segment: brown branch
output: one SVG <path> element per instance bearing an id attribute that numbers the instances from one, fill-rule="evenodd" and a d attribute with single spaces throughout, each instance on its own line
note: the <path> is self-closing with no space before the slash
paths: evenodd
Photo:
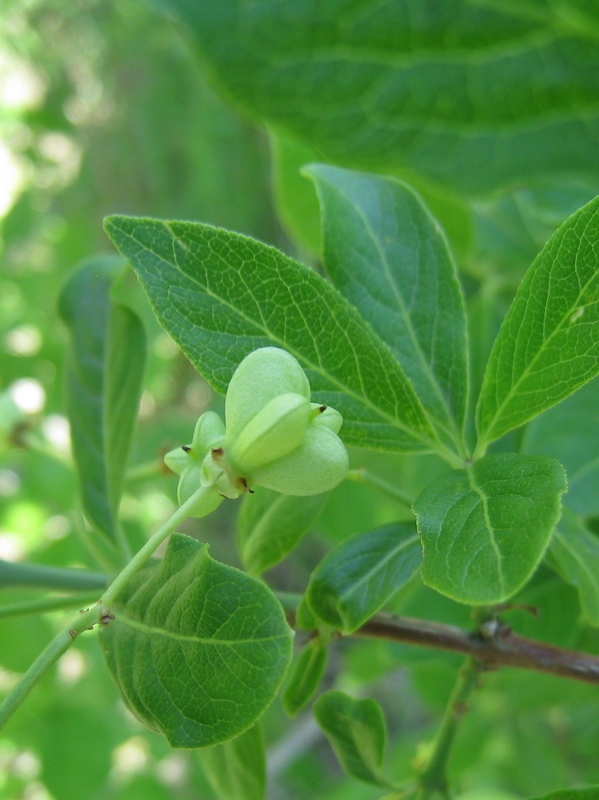
<path id="1" fill-rule="evenodd" d="M 376 638 L 470 655 L 490 669 L 512 667 L 544 672 L 562 677 L 599 685 L 599 657 L 590 654 L 564 649 L 514 634 L 508 625 L 499 622 L 492 636 L 485 636 L 478 632 L 470 633 L 460 628 L 430 621 L 379 613 L 354 632 L 352 636 Z M 294 613 L 289 613 L 290 621 L 294 621 Z"/>

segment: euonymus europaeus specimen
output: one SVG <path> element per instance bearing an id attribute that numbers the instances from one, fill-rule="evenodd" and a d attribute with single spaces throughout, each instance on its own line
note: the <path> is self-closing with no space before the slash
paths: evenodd
<path id="1" fill-rule="evenodd" d="M 2 725 L 11 717 L 11 741 L 0 743 L 0 764 L 20 761 L 10 748 L 52 739 L 57 748 L 42 753 L 46 779 L 52 767 L 63 775 L 91 774 L 71 797 L 134 800 L 141 786 L 120 782 L 115 746 L 130 737 L 152 751 L 143 780 L 165 764 L 202 763 L 199 785 L 169 783 L 169 800 L 215 795 L 222 800 L 599 800 L 599 4 L 442 0 L 160 0 L 175 14 L 214 88 L 257 123 L 268 126 L 276 210 L 291 240 L 266 226 L 253 229 L 251 222 L 260 212 L 259 143 L 244 151 L 248 130 L 232 123 L 178 53 L 170 63 L 178 75 L 165 91 L 168 70 L 152 70 L 149 92 L 160 107 L 160 124 L 141 131 L 145 163 L 126 151 L 117 177 L 105 182 L 122 188 L 141 162 L 140 206 L 122 205 L 121 195 L 106 208 L 217 221 L 233 196 L 247 209 L 240 222 L 233 215 L 220 224 L 243 231 L 270 230 L 281 251 L 255 239 L 203 224 L 112 216 L 105 223 L 118 255 L 93 259 L 74 272 L 60 294 L 60 316 L 68 333 L 66 400 L 74 463 L 55 465 L 78 478 L 82 512 L 56 504 L 72 520 L 88 570 L 0 561 L 6 651 L 24 653 L 1 664 Z M 142 40 L 151 60 L 169 25 L 131 32 L 136 4 L 85 4 L 85 42 L 112 5 L 125 44 L 127 84 Z M 45 697 L 40 686 L 19 714 L 12 714 L 47 671 L 46 689 L 73 655 L 104 658 L 116 686 L 95 667 L 89 707 L 81 684 Z M 58 107 L 33 114 L 7 140 L 22 159 L 70 90 L 52 92 Z M 50 30 L 56 26 L 61 3 L 8 4 L 8 34 L 21 29 L 24 15 L 50 6 Z M 24 251 L 11 218 L 1 236 L 6 238 L 8 293 L 0 292 L 0 309 L 10 318 L 12 252 Z M 67 70 L 109 108 L 107 89 L 78 65 Z M 40 628 L 21 625 L 21 614 L 53 612 Z M 25 673 L 27 659 L 43 649 L 47 623 L 60 631 Z M 0 394 L 0 433 L 10 428 L 11 407 Z M 39 226 L 60 242 L 60 214 Z M 80 242 L 81 216 L 68 221 L 68 241 Z M 182 355 L 156 368 L 156 346 Z M 141 783 L 143 800 L 164 796 L 163 787 Z M 185 129 L 194 136 L 191 166 L 183 154 Z M 22 795 L 0 772 L 0 795 Z M 31 449 L 36 444 L 18 425 L 13 437 Z M 150 524 L 139 510 L 161 498 Z M 0 504 L 11 475 L 0 470 Z M 178 388 L 171 397 L 154 389 L 171 383 Z M 52 157 L 51 135 L 39 154 Z M 123 92 L 129 109 L 139 98 Z"/>
<path id="2" fill-rule="evenodd" d="M 39 679 L 80 633 L 97 625 L 107 665 L 128 708 L 174 747 L 225 749 L 206 751 L 205 768 L 221 797 L 232 797 L 226 775 L 234 763 L 243 773 L 239 797 L 264 797 L 263 744 L 259 720 L 286 680 L 282 704 L 291 716 L 314 700 L 313 711 L 346 773 L 404 798 L 446 797 L 447 757 L 461 709 L 487 666 L 513 665 L 599 683 L 599 659 L 514 636 L 498 612 L 523 592 L 543 562 L 578 591 L 581 612 L 589 625 L 599 625 L 599 544 L 584 522 L 599 506 L 580 474 L 597 476 L 595 447 L 583 463 L 554 431 L 575 441 L 582 434 L 575 420 L 583 407 L 596 408 L 599 361 L 599 201 L 593 200 L 564 222 L 531 264 L 493 341 L 481 381 L 475 382 L 468 365 L 477 342 L 468 342 L 468 306 L 446 238 L 416 192 L 395 179 L 315 164 L 306 171 L 316 186 L 323 213 L 323 254 L 326 277 L 256 240 L 202 224 L 116 216 L 106 219 L 106 233 L 140 279 L 156 318 L 210 385 L 225 396 L 224 418 L 211 409 L 201 415 L 189 440 L 165 455 L 166 465 L 179 476 L 179 509 L 133 554 L 118 520 L 125 466 L 142 383 L 145 336 L 137 314 L 117 298 L 124 265 L 114 258 L 94 261 L 75 273 L 62 293 L 61 314 L 70 331 L 68 402 L 84 510 L 114 568 L 104 577 L 90 574 L 88 589 L 105 584 L 99 599 L 67 625 L 6 697 L 1 711 L 4 723 Z M 403 781 L 383 766 L 386 732 L 384 711 L 374 699 L 353 697 L 338 689 L 322 691 L 328 653 L 339 636 L 374 636 L 467 653 L 450 704 L 427 758 Z M 398 503 L 396 521 L 374 526 L 339 544 L 315 567 L 302 596 L 273 593 L 261 574 L 289 556 L 322 510 L 324 498 L 345 480 L 371 482 Z M 187 517 L 204 517 L 230 501 L 239 503 L 237 545 L 245 571 L 215 561 L 206 545 L 175 531 Z M 471 634 L 433 621 L 387 616 L 380 609 L 401 610 L 401 594 L 421 584 L 477 611 Z M 401 471 L 384 479 L 359 467 L 362 450 L 400 454 L 417 475 L 405 487 Z M 310 631 L 291 668 L 293 629 Z M 152 558 L 158 546 L 171 536 L 162 559 Z M 558 797 L 596 797 L 570 791 Z"/>

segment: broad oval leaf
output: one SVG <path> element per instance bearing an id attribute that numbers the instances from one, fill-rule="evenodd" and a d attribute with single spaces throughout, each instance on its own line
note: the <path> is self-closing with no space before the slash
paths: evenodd
<path id="1" fill-rule="evenodd" d="M 422 572 L 423 581 L 436 590 L 460 602 L 475 604 L 492 604 L 504 601 L 524 585 L 534 572 L 546 549 L 561 511 L 561 495 L 566 489 L 566 476 L 559 462 L 549 457 L 500 454 L 483 457 L 466 470 L 455 471 L 435 481 L 422 492 L 413 506 L 424 549 Z"/>
<path id="2" fill-rule="evenodd" d="M 599 53 L 593 33 L 597 27 L 597 12 L 593 3 L 559 4 L 529 4 L 524 10 L 520 3 L 472 3 L 465 0 L 443 0 L 415 5 L 407 0 L 373 0 L 358 4 L 353 0 L 319 3 L 308 0 L 274 4 L 266 0 L 249 3 L 239 0 L 168 0 L 167 5 L 180 14 L 188 35 L 195 37 L 205 65 L 230 99 L 274 128 L 308 143 L 329 160 L 346 166 L 389 173 L 418 174 L 475 195 L 502 187 L 572 173 L 586 180 L 599 177 L 599 105 Z"/>
<path id="3" fill-rule="evenodd" d="M 116 619 L 101 631 L 101 642 L 108 666 L 128 707 L 149 727 L 162 733 L 173 747 L 195 748 L 218 744 L 242 734 L 261 716 L 278 691 L 291 659 L 292 635 L 278 601 L 263 583 L 238 570 L 215 561 L 209 556 L 207 546 L 187 536 L 174 534 L 161 563 L 147 566 L 131 579 L 112 610 Z"/>
<path id="4" fill-rule="evenodd" d="M 335 286 L 352 303 L 391 350 L 410 380 L 440 438 L 458 450 L 463 449 L 462 434 L 468 390 L 467 339 L 464 303 L 455 265 L 444 234 L 417 194 L 405 184 L 393 179 L 322 165 L 310 165 L 305 172 L 314 179 L 322 208 L 323 254 L 326 271 Z"/>
<path id="5" fill-rule="evenodd" d="M 125 266 L 120 258 L 103 257 L 85 264 L 69 280 L 63 289 L 60 300 L 60 313 L 69 330 L 71 339 L 67 369 L 67 407 L 71 431 L 73 453 L 79 477 L 84 510 L 91 524 L 111 539 L 117 540 L 116 521 L 131 438 L 140 400 L 146 353 L 145 333 L 141 321 L 129 308 L 111 301 L 111 289 Z"/>
<path id="6" fill-rule="evenodd" d="M 599 196 L 569 218 L 557 231 L 534 261 L 522 282 L 500 330 L 489 358 L 477 409 L 477 425 L 479 433 L 479 449 L 564 399 L 598 374 L 599 368 Z"/>
<path id="7" fill-rule="evenodd" d="M 257 723 L 239 736 L 222 744 L 199 750 L 198 755 L 202 767 L 212 786 L 217 793 L 219 800 L 264 800 L 266 793 L 266 763 L 264 742 L 260 724 Z"/>
<path id="8" fill-rule="evenodd" d="M 547 561 L 565 581 L 577 588 L 582 613 L 587 622 L 594 626 L 599 626 L 599 539 L 587 529 L 581 521 L 566 508 L 553 536 L 546 557 Z"/>
<path id="9" fill-rule="evenodd" d="M 314 715 L 319 725 L 324 731 L 343 769 L 350 775 L 366 782 L 389 787 L 388 783 L 379 773 L 384 759 L 386 744 L 386 725 L 382 709 L 376 701 L 370 698 L 356 699 L 338 690 L 330 690 L 320 695 L 313 705 Z"/>
<path id="10" fill-rule="evenodd" d="M 109 217 L 105 222 L 106 231 L 119 251 L 130 261 L 145 289 L 159 321 L 216 391 L 225 392 L 235 368 L 249 352 L 269 344 L 280 346 L 296 357 L 306 371 L 316 400 L 336 408 L 344 417 L 342 435 L 346 443 L 386 450 L 417 451 L 436 450 L 439 446 L 411 384 L 387 348 L 349 303 L 315 272 L 289 258 L 276 249 L 249 238 L 203 224 L 124 217 Z"/>
<path id="11" fill-rule="evenodd" d="M 599 436 L 588 435 L 590 431 L 599 431 L 599 378 L 596 378 L 557 406 L 548 410 L 530 422 L 524 430 L 521 442 L 521 451 L 525 453 L 547 455 L 557 458 L 564 467 L 568 477 L 568 506 L 576 513 L 586 515 L 599 515 Z"/>
<path id="12" fill-rule="evenodd" d="M 328 655 L 327 647 L 322 637 L 318 636 L 309 640 L 300 652 L 291 668 L 289 678 L 282 695 L 282 702 L 286 713 L 290 716 L 294 716 L 300 710 L 306 706 L 317 690 L 326 670 Z"/>
<path id="13" fill-rule="evenodd" d="M 253 493 L 244 496 L 237 520 L 237 546 L 245 568 L 249 573 L 258 575 L 276 565 L 288 555 L 314 523 L 322 511 L 328 498 L 327 494 L 307 496 L 290 496 L 257 487 Z"/>
<path id="14" fill-rule="evenodd" d="M 328 555 L 318 566 L 311 577 L 306 594 L 307 604 L 316 616 L 344 633 L 350 633 L 359 627 L 385 604 L 418 570 L 422 561 L 422 549 L 417 531 L 412 523 L 390 523 L 377 529 L 354 537 L 343 543 Z"/>

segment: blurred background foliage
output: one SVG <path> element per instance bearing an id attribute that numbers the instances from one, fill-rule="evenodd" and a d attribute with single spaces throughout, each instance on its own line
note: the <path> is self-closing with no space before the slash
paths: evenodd
<path id="1" fill-rule="evenodd" d="M 290 203 L 312 202 L 281 179 L 282 167 L 305 162 L 305 155 L 279 139 L 274 158 L 279 165 L 273 194 L 268 136 L 226 107 L 207 84 L 177 27 L 142 0 L 4 0 L 0 12 L 0 489 L 0 559 L 97 568 L 86 547 L 70 454 L 62 391 L 66 333 L 57 316 L 57 298 L 66 279 L 80 261 L 112 249 L 102 231 L 102 216 L 117 213 L 200 220 L 252 235 L 293 255 L 307 255 L 285 232 Z M 59 662 L 12 721 L 0 742 L 0 797 L 9 800 L 206 800 L 214 796 L 194 752 L 172 752 L 159 736 L 147 732 L 124 711 L 105 669 L 94 636 L 86 636 Z M 508 800 L 570 784 L 599 782 L 597 689 L 542 676 L 507 671 L 487 676 L 464 725 L 451 768 L 464 800 Z M 130 537 L 141 541 L 173 509 L 176 480 L 158 469 L 160 454 L 190 438 L 194 420 L 208 405 L 220 403 L 156 324 L 132 282 L 126 290 L 143 315 L 150 338 L 150 357 L 122 515 Z M 392 734 L 387 769 L 397 777 L 407 776 L 420 743 L 431 736 L 455 676 L 456 657 L 372 641 L 334 644 L 326 685 L 376 696 L 384 705 Z M 272 800 L 364 800 L 380 796 L 380 790 L 345 780 L 308 711 L 289 725 L 277 703 L 265 716 Z M 393 502 L 362 486 L 348 483 L 334 492 L 316 528 L 285 563 L 269 574 L 273 587 L 301 592 L 313 567 L 334 542 L 402 515 Z M 479 207 L 473 231 L 480 240 L 478 270 L 500 240 L 493 268 L 507 264 L 519 276 L 556 220 L 555 203 L 533 203 L 530 194 L 519 193 Z M 583 626 L 563 624 L 578 617 L 577 597 L 547 570 L 541 570 L 519 600 L 539 606 L 544 622 L 542 634 L 525 612 L 513 611 L 511 622 L 523 633 L 599 652 L 599 638 Z M 0 619 L 0 691 L 6 691 L 49 639 L 63 615 Z M 413 582 L 393 602 L 402 613 L 468 626 L 468 610 Z M 209 541 L 214 557 L 238 565 L 234 544 L 234 510 L 225 504 L 215 516 L 188 524 L 186 531 Z M 402 475 L 405 494 L 415 494 L 421 472 L 430 477 L 436 463 L 377 456 L 376 472 Z M 498 321 L 480 296 L 472 307 L 493 333 Z M 27 590 L 1 590 L 0 604 L 31 598 Z M 585 201 L 575 190 L 558 202 L 572 210 Z M 314 223 L 309 220 L 303 244 L 315 242 Z M 374 457 L 362 452 L 353 462 L 369 465 Z M 484 363 L 485 341 L 475 357 Z M 535 213 L 520 214 L 527 203 Z"/>

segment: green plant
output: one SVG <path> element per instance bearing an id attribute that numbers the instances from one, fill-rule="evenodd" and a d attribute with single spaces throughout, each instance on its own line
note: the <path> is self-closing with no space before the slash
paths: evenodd
<path id="1" fill-rule="evenodd" d="M 30 603 L 30 609 L 91 605 L 68 621 L 0 705 L 0 720 L 6 722 L 40 678 L 86 629 L 99 626 L 101 650 L 128 708 L 177 748 L 200 748 L 203 769 L 219 799 L 254 800 L 266 796 L 262 717 L 282 688 L 283 709 L 292 717 L 310 704 L 346 775 L 375 788 L 363 796 L 428 800 L 455 796 L 489 798 L 496 787 L 508 797 L 535 795 L 565 800 L 597 799 L 599 779 L 592 744 L 554 773 L 542 774 L 572 724 L 591 742 L 596 729 L 583 710 L 597 707 L 599 598 L 597 379 L 599 368 L 599 198 L 592 199 L 599 166 L 595 144 L 596 45 L 597 13 L 581 3 L 558 9 L 536 2 L 517 9 L 454 1 L 417 9 L 411 3 L 211 3 L 168 0 L 199 47 L 204 65 L 223 92 L 270 127 L 278 207 L 305 264 L 256 239 L 207 224 L 122 215 L 109 215 L 104 228 L 123 259 L 100 257 L 79 268 L 62 290 L 60 310 L 71 336 L 67 397 L 75 463 L 96 571 L 78 571 L 3 563 L 0 579 L 15 584 L 85 591 Z M 130 276 L 135 272 L 156 319 L 214 391 L 225 396 L 225 422 L 211 409 L 164 460 L 179 476 L 177 509 L 149 538 L 127 529 L 119 510 L 144 374 L 147 308 Z M 408 666 L 415 686 L 433 707 L 438 682 L 447 701 L 437 730 L 413 759 L 417 738 L 405 733 L 392 764 L 383 767 L 394 690 L 379 703 L 377 679 Z M 237 502 L 236 551 L 243 571 L 213 558 L 197 538 L 175 532 L 188 517 L 204 518 Z M 324 512 L 330 548 L 291 593 L 268 571 L 292 555 Z M 562 682 L 533 685 L 503 675 L 505 666 L 549 674 Z M 464 662 L 419 660 L 406 644 L 465 656 Z M 554 729 L 545 755 L 534 747 L 553 703 Z M 520 708 L 537 715 L 530 737 L 511 720 Z M 483 730 L 496 746 L 517 744 L 506 759 L 481 744 Z M 321 219 L 323 276 L 315 259 L 317 219 Z M 369 498 L 363 521 L 351 488 Z M 587 682 L 558 705 L 568 681 Z M 466 737 L 472 736 L 451 761 L 457 732 Z M 348 532 L 344 502 L 359 520 Z M 161 561 L 150 557 L 171 536 Z M 330 652 L 347 662 L 327 668 Z M 293 665 L 291 627 L 299 634 Z M 24 609 L 8 604 L 6 617 Z"/>

